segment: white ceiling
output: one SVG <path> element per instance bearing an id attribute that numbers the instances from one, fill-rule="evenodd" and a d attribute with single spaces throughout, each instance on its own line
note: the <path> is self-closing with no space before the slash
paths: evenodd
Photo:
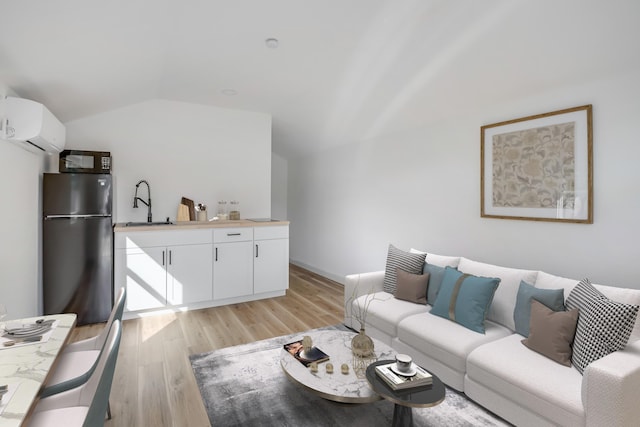
<path id="1" fill-rule="evenodd" d="M 154 98 L 159 98 L 269 113 L 273 116 L 273 150 L 287 157 L 416 127 L 492 104 L 635 67 L 640 67 L 640 3 L 636 0 L 277 0 L 0 0 L 0 80 L 21 96 L 42 102 L 63 122 L 77 119 Z M 271 36 L 280 40 L 278 49 L 268 49 L 263 41 Z M 223 95 L 224 88 L 237 90 L 237 96 Z"/>

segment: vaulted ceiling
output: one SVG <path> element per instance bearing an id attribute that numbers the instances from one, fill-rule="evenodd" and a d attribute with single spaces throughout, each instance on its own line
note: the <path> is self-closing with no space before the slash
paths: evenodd
<path id="1" fill-rule="evenodd" d="M 489 105 L 640 66 L 640 2 L 633 0 L 323 0 L 32 0 L 24 1 L 0 0 L 0 81 L 23 97 L 43 102 L 62 122 L 77 119 L 150 99 L 158 98 L 270 113 L 273 117 L 273 150 L 287 158 L 336 145 L 421 126 Z M 280 44 L 274 50 L 264 45 L 267 38 L 277 38 Z"/>

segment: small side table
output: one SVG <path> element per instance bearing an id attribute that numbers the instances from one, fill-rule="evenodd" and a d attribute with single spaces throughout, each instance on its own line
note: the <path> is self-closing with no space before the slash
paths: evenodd
<path id="1" fill-rule="evenodd" d="M 392 427 L 408 427 L 413 425 L 412 407 L 419 408 L 432 407 L 437 405 L 444 401 L 446 390 L 444 385 L 438 377 L 433 374 L 433 383 L 429 386 L 423 386 L 407 389 L 394 391 L 376 374 L 375 369 L 376 366 L 395 362 L 392 360 L 383 360 L 372 363 L 366 370 L 366 378 L 373 390 L 385 399 L 395 403 Z"/>

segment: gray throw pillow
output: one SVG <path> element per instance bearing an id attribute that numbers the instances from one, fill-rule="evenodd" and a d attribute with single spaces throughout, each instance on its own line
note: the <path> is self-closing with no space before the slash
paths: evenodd
<path id="1" fill-rule="evenodd" d="M 550 309 L 557 312 L 565 310 L 564 303 L 564 289 L 543 289 L 537 288 L 521 280 L 518 292 L 513 317 L 514 315 L 515 328 L 517 333 L 525 337 L 529 337 L 529 330 L 531 314 L 531 301 L 535 299 Z"/>
<path id="2" fill-rule="evenodd" d="M 571 366 L 571 359 L 572 351 L 571 347 L 574 337 L 578 320 L 578 309 L 566 311 L 554 311 L 537 301 L 532 299 L 531 306 L 531 310 L 530 333 L 529 337 L 520 341 L 527 347 L 565 366 Z"/>
<path id="3" fill-rule="evenodd" d="M 397 281 L 396 276 L 396 269 L 400 269 L 409 273 L 416 274 L 420 274 L 422 271 L 426 254 L 416 254 L 403 251 L 390 244 L 389 246 L 385 271 L 383 286 L 384 291 L 395 295 Z"/>
<path id="4" fill-rule="evenodd" d="M 427 305 L 427 289 L 429 281 L 429 274 L 416 274 L 408 273 L 400 269 L 397 269 L 397 286 L 395 296 L 395 298 L 419 304 Z"/>

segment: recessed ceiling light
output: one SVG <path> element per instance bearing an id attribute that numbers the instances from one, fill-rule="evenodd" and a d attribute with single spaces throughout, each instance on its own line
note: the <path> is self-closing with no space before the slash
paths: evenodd
<path id="1" fill-rule="evenodd" d="M 265 41 L 265 43 L 268 48 L 275 49 L 278 47 L 279 43 L 278 39 L 274 38 L 267 38 Z"/>
<path id="2" fill-rule="evenodd" d="M 233 96 L 237 95 L 238 92 L 234 89 L 223 89 L 222 88 L 221 93 L 228 96 Z"/>

